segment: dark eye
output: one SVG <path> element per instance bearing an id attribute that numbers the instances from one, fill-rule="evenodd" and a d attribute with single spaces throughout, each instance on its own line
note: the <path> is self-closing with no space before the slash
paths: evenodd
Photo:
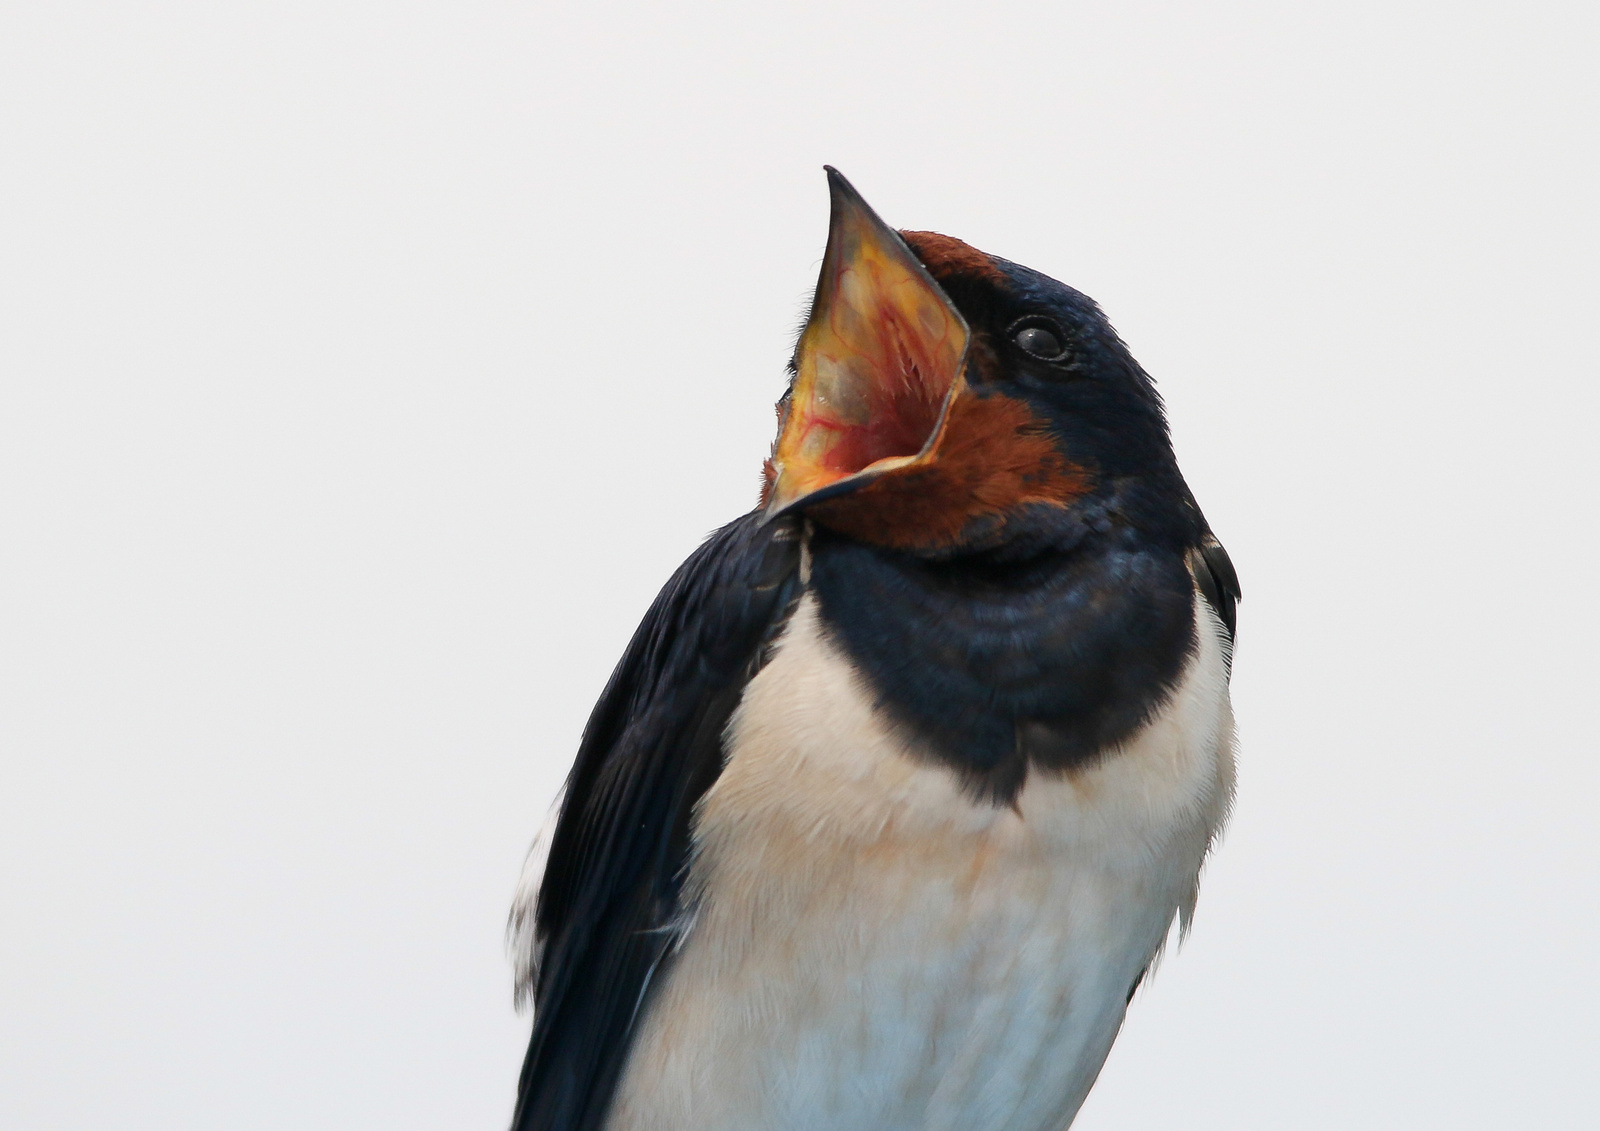
<path id="1" fill-rule="evenodd" d="M 1058 361 L 1063 359 L 1067 351 L 1063 334 L 1053 323 L 1040 319 L 1030 319 L 1013 329 L 1012 339 L 1017 346 L 1026 353 L 1041 360 Z"/>

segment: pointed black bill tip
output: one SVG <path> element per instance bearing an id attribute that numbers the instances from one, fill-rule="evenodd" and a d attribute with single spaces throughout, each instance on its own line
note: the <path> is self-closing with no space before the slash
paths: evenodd
<path id="1" fill-rule="evenodd" d="M 824 255 L 822 275 L 819 279 L 814 313 L 831 284 L 834 269 L 856 254 L 863 243 L 875 245 L 885 254 L 902 262 L 909 271 L 940 296 L 965 329 L 965 321 L 898 230 L 886 223 L 845 176 L 835 166 L 823 165 L 830 192 L 830 224 Z"/>
<path id="2" fill-rule="evenodd" d="M 828 251 L 839 249 L 839 243 L 847 230 L 859 225 L 868 229 L 878 241 L 897 247 L 915 263 L 915 258 L 897 232 L 882 219 L 847 178 L 832 165 L 824 165 L 830 196 L 830 228 L 828 244 Z"/>
<path id="3" fill-rule="evenodd" d="M 853 203 L 870 211 L 864 200 L 848 179 L 836 168 L 830 165 L 824 165 L 831 199 L 835 208 L 848 203 Z"/>

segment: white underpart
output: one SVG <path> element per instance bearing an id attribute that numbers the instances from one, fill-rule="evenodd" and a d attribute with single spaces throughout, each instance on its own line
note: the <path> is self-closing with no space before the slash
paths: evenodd
<path id="1" fill-rule="evenodd" d="M 695 917 L 639 1028 L 608 1124 L 610 1131 L 1059 1131 L 1072 1121 L 1120 1028 L 1129 987 L 1157 954 L 1175 916 L 1188 920 L 1203 858 L 1228 809 L 1234 779 L 1224 633 L 1208 606 L 1197 598 L 1198 646 L 1177 689 L 1152 722 L 1095 765 L 1066 775 L 1031 774 L 1014 808 L 975 803 L 948 767 L 913 755 L 877 710 L 858 673 L 822 630 L 812 597 L 798 607 L 774 658 L 752 682 L 729 726 L 727 768 L 699 804 L 688 892 Z"/>

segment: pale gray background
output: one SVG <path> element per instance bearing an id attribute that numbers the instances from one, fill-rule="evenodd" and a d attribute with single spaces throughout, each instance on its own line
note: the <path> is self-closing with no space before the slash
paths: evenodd
<path id="1" fill-rule="evenodd" d="M 5 1129 L 501 1129 L 527 1025 L 512 1014 L 500 934 L 517 869 L 610 666 L 658 586 L 705 532 L 752 505 L 786 356 L 824 245 L 824 161 L 840 166 L 893 225 L 940 229 L 1070 281 L 1100 300 L 1167 395 L 1184 470 L 1245 579 L 1235 691 L 1244 744 L 1237 818 L 1207 877 L 1195 936 L 1142 995 L 1077 1130 L 1595 1127 L 1600 1121 L 1595 702 L 1596 602 L 1597 15 L 1593 3 L 688 4 L 216 2 L 8 4 L 0 19 L 0 1117 Z"/>

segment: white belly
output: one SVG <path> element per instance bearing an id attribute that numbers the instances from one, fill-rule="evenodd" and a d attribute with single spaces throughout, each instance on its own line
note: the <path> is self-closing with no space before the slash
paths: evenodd
<path id="1" fill-rule="evenodd" d="M 1226 813 L 1232 787 L 1232 727 L 1220 625 L 1199 601 L 1200 645 L 1172 701 L 1118 752 L 1087 768 L 1059 777 L 1032 773 L 1014 808 L 973 803 L 950 770 L 907 754 L 902 738 L 881 718 L 849 661 L 822 633 L 812 597 L 797 609 L 776 656 L 753 681 L 730 725 L 728 766 L 698 808 L 689 890 L 695 915 L 641 1025 L 608 1122 L 609 1131 L 1059 1131 L 1074 1117 L 1118 1032 L 1129 987 L 1159 950 L 1175 914 L 1188 917 L 1203 856 Z"/>

